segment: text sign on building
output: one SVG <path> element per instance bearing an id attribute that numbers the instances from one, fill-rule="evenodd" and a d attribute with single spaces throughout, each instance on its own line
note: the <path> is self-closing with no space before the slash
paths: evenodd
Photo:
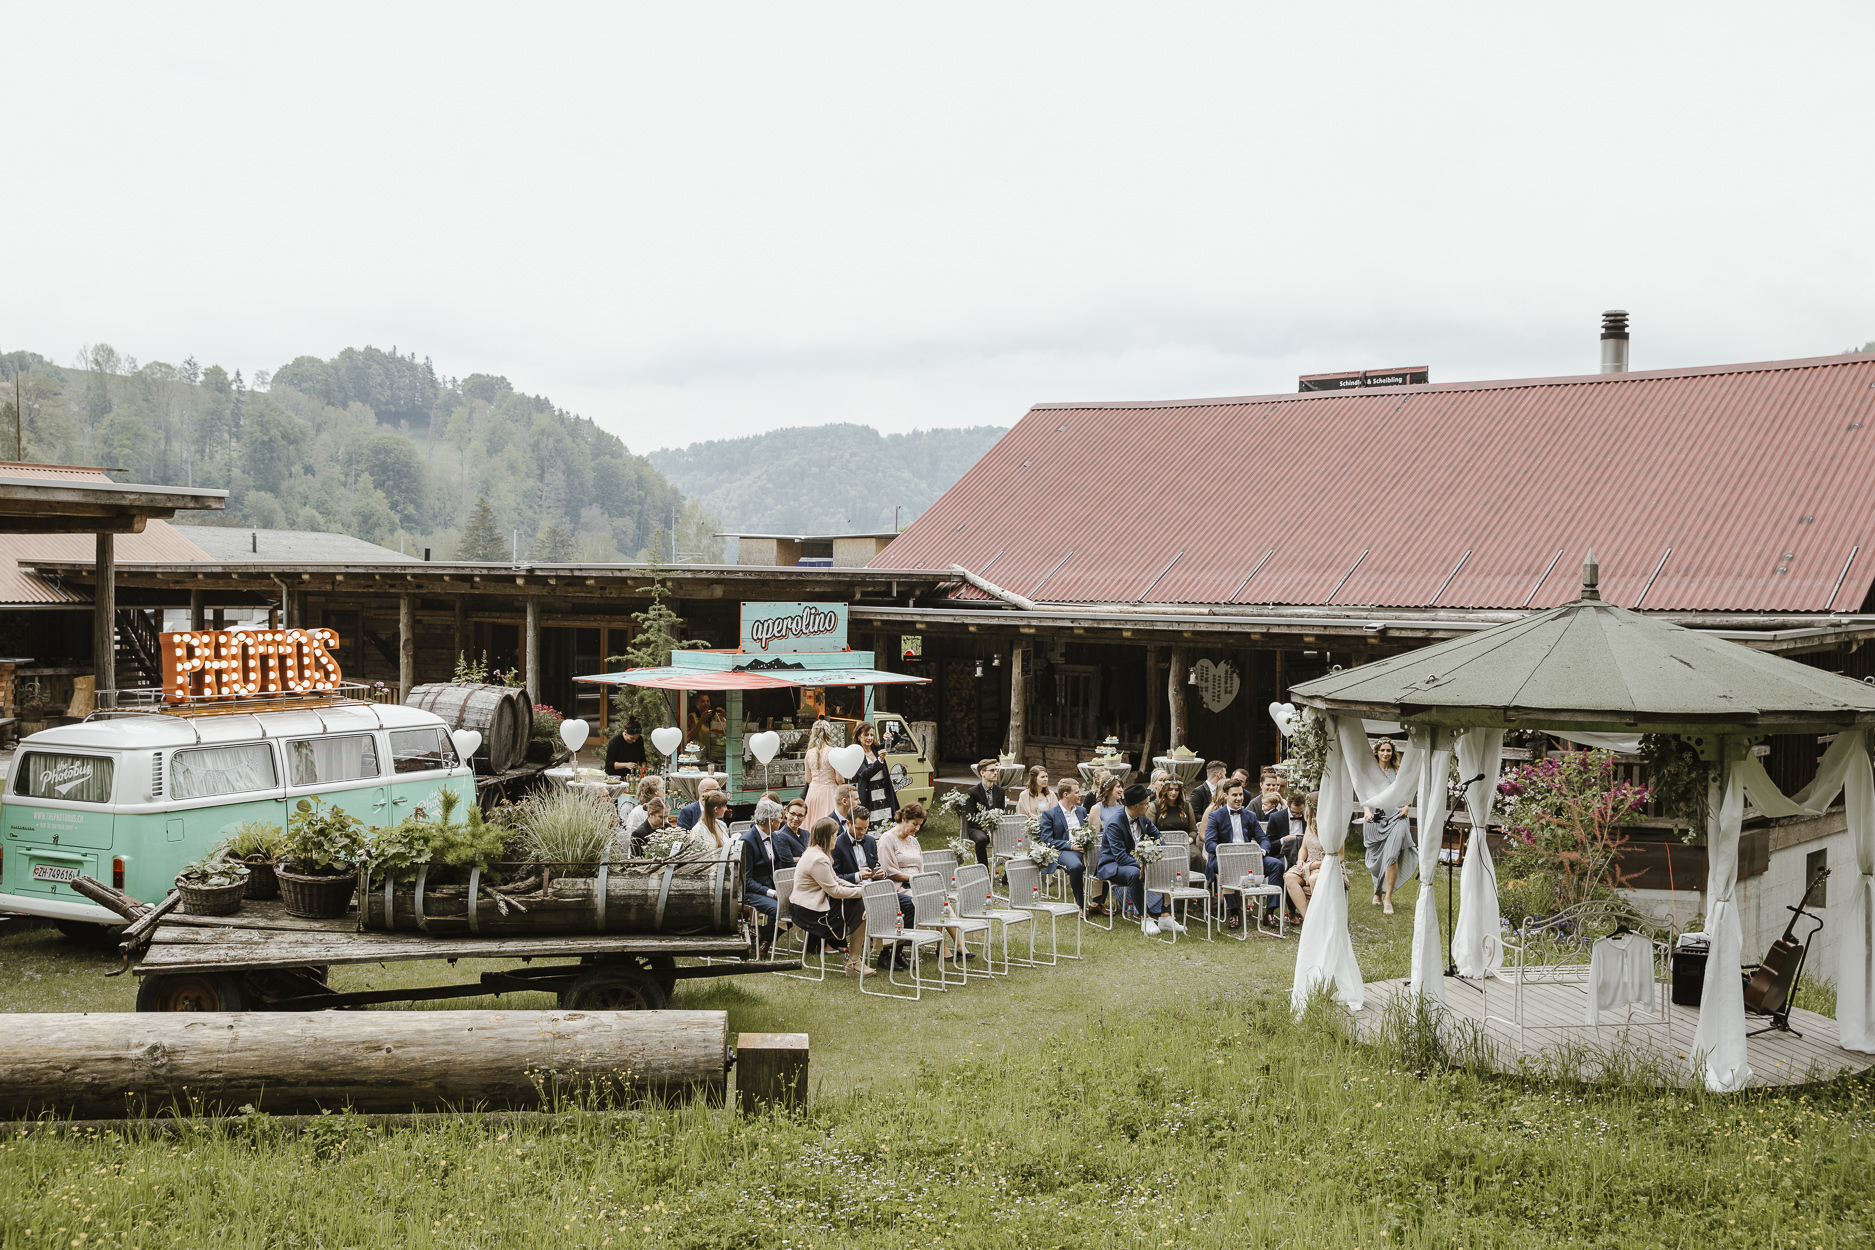
<path id="1" fill-rule="evenodd" d="M 1429 369 L 1426 365 L 1393 369 L 1357 371 L 1353 372 L 1302 376 L 1299 380 L 1298 391 L 1302 393 L 1425 384 L 1429 383 Z"/>
<path id="2" fill-rule="evenodd" d="M 163 663 L 164 701 L 303 695 L 335 691 L 342 677 L 332 653 L 340 645 L 337 633 L 327 628 L 172 632 L 159 635 Z"/>
<path id="3" fill-rule="evenodd" d="M 846 650 L 848 645 L 848 604 L 841 602 L 814 603 L 792 602 L 744 602 L 741 607 L 741 651 L 764 653 L 837 652 Z"/>

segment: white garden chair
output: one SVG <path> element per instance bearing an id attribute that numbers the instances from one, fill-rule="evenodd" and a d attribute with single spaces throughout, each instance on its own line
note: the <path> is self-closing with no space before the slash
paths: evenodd
<path id="1" fill-rule="evenodd" d="M 895 957 L 886 961 L 884 981 L 895 989 L 910 990 L 909 994 L 867 989 L 868 977 L 859 977 L 861 992 L 866 995 L 917 1001 L 926 982 L 922 974 L 922 950 L 927 946 L 941 948 L 944 936 L 942 929 L 903 928 L 898 891 L 891 881 L 868 881 L 861 886 L 866 929 L 861 943 L 869 958 L 871 942 L 878 941 Z M 896 980 L 896 955 L 898 947 L 908 947 L 911 953 L 911 981 L 907 983 Z M 945 988 L 940 983 L 933 988 Z"/>
<path id="2" fill-rule="evenodd" d="M 771 949 L 771 959 L 797 954 L 806 969 L 810 958 L 806 950 L 806 934 L 792 923 L 790 898 L 795 869 L 776 869 L 774 876 L 778 906 L 776 933 Z M 813 981 L 824 981 L 826 976 L 826 961 L 827 947 L 824 941 L 819 952 L 817 972 L 776 972 L 771 975 Z M 783 951 L 784 936 L 791 932 L 801 943 L 798 951 Z"/>
<path id="3" fill-rule="evenodd" d="M 1191 885 L 1187 843 L 1167 839 L 1164 843 L 1164 856 L 1160 860 L 1146 865 L 1144 874 L 1147 896 L 1157 893 L 1166 903 L 1166 915 L 1177 921 L 1178 904 L 1185 902 L 1187 919 L 1190 913 L 1189 904 L 1196 902 L 1203 905 L 1206 941 L 1212 940 L 1213 917 L 1210 890 Z M 1174 927 L 1166 940 L 1175 945 L 1180 931 Z"/>
<path id="4" fill-rule="evenodd" d="M 1003 966 L 999 972 L 986 950 L 986 964 L 993 975 L 1008 975 L 1013 965 L 1009 950 L 1009 927 L 1013 924 L 1026 924 L 1030 927 L 1031 957 L 1033 953 L 1033 913 L 993 907 L 989 868 L 982 865 L 967 865 L 959 868 L 956 880 L 956 898 L 958 910 L 966 919 L 983 919 L 1002 926 Z M 1033 964 L 1032 958 L 1024 963 Z"/>
<path id="5" fill-rule="evenodd" d="M 922 852 L 923 871 L 941 874 L 946 892 L 953 888 L 955 873 L 958 866 L 958 859 L 955 853 L 947 849 L 941 850 L 929 850 Z"/>
<path id="6" fill-rule="evenodd" d="M 1244 916 L 1238 939 L 1247 942 L 1253 922 L 1258 933 L 1269 934 L 1264 921 L 1265 900 L 1272 897 L 1278 898 L 1278 938 L 1286 937 L 1286 909 L 1281 907 L 1282 883 L 1268 881 L 1263 874 L 1263 849 L 1254 843 L 1220 845 L 1217 849 L 1216 891 L 1219 911 L 1223 911 L 1223 895 L 1231 893 L 1240 895 Z M 1247 887 L 1242 884 L 1247 875 L 1252 883 Z"/>
<path id="7" fill-rule="evenodd" d="M 1034 960 L 1044 966 L 1054 966 L 1063 958 L 1081 959 L 1081 928 L 1076 924 L 1076 950 L 1072 956 L 1064 956 L 1058 950 L 1058 922 L 1062 916 L 1075 916 L 1085 923 L 1078 907 L 1070 902 L 1053 901 L 1043 897 L 1043 875 L 1038 865 L 1029 857 L 1019 857 L 1010 862 L 1008 870 L 1011 905 L 1012 909 L 1032 911 L 1036 917 L 1047 916 L 1050 920 L 1050 958 L 1046 961 Z M 1033 953 L 1034 941 L 1032 936 L 1031 949 Z"/>
<path id="8" fill-rule="evenodd" d="M 914 920 L 917 928 L 944 930 L 950 933 L 958 957 L 959 984 L 966 984 L 971 974 L 966 960 L 968 938 L 974 934 L 982 935 L 984 970 L 974 974 L 980 978 L 988 978 L 990 959 L 989 949 L 991 924 L 987 919 L 970 920 L 957 916 L 945 920 L 944 908 L 948 898 L 949 881 L 947 875 L 931 870 L 913 876 L 908 884 L 914 903 Z M 948 974 L 941 969 L 940 988 L 948 988 Z"/>
<path id="9" fill-rule="evenodd" d="M 999 866 L 1005 866 L 1010 859 L 1026 853 L 1027 839 L 1027 818 L 1019 815 L 1004 815 L 999 818 L 997 827 L 992 831 L 990 850 L 990 871 L 995 874 Z"/>

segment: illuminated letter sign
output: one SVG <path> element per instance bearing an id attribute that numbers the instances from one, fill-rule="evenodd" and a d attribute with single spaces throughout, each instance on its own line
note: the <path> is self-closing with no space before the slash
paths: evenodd
<path id="1" fill-rule="evenodd" d="M 339 642 L 336 632 L 327 628 L 250 630 L 173 632 L 160 635 L 164 697 L 167 702 L 313 694 L 336 691 L 342 674 L 332 654 Z"/>

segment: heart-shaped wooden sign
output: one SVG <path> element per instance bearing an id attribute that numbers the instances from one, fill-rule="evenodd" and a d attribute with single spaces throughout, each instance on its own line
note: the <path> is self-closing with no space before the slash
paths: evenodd
<path id="1" fill-rule="evenodd" d="M 1242 679 L 1235 666 L 1215 663 L 1206 657 L 1198 661 L 1196 668 L 1198 687 L 1205 709 L 1214 712 L 1221 711 L 1233 701 L 1241 689 Z"/>

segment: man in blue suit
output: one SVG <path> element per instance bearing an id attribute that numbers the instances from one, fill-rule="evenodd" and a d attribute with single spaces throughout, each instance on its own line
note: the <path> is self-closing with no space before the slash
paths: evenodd
<path id="1" fill-rule="evenodd" d="M 1132 853 L 1142 837 L 1158 838 L 1158 828 L 1145 816 L 1151 794 L 1146 786 L 1136 783 L 1126 788 L 1122 796 L 1122 808 L 1109 814 L 1104 825 L 1096 875 L 1100 879 L 1109 882 L 1116 892 L 1124 889 L 1134 908 L 1142 916 L 1142 933 L 1155 937 L 1164 927 L 1180 933 L 1185 928 L 1165 910 L 1163 897 L 1156 895 L 1148 896 L 1144 886 L 1143 867 Z"/>
<path id="2" fill-rule="evenodd" d="M 1064 777 L 1057 789 L 1059 804 L 1040 813 L 1037 839 L 1059 851 L 1058 863 L 1046 871 L 1053 871 L 1057 868 L 1066 872 L 1077 904 L 1085 914 L 1087 910 L 1084 891 L 1084 857 L 1072 844 L 1069 834 L 1087 821 L 1087 812 L 1081 804 L 1078 783 Z"/>
<path id="3" fill-rule="evenodd" d="M 1286 866 L 1280 855 L 1272 855 L 1272 844 L 1268 832 L 1254 810 L 1245 806 L 1243 782 L 1233 778 L 1224 784 L 1225 805 L 1212 812 L 1205 827 L 1206 867 L 1207 880 L 1215 886 L 1217 875 L 1217 849 L 1220 844 L 1254 843 L 1262 850 L 1265 879 L 1280 883 Z M 1228 927 L 1237 928 L 1240 924 L 1241 896 L 1231 895 L 1227 904 L 1230 912 Z"/>
<path id="4" fill-rule="evenodd" d="M 760 946 L 772 945 L 780 904 L 775 886 L 774 873 L 777 868 L 790 867 L 793 862 L 776 840 L 776 832 L 782 828 L 782 808 L 772 800 L 764 799 L 756 805 L 753 827 L 741 836 L 745 867 L 745 903 L 756 910 Z"/>
<path id="5" fill-rule="evenodd" d="M 698 798 L 678 810 L 675 821 L 679 827 L 687 831 L 693 829 L 701 818 L 703 798 L 710 792 L 717 791 L 721 788 L 713 778 L 707 778 L 698 782 L 697 792 Z"/>

